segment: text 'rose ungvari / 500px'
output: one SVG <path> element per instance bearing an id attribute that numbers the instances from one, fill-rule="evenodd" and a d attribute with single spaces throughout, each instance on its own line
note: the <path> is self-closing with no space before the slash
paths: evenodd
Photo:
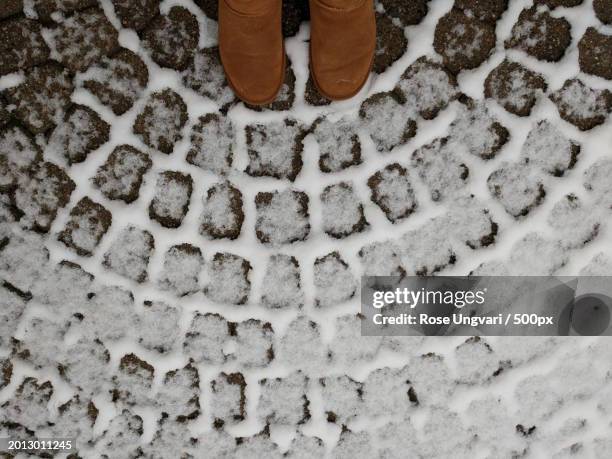
<path id="1" fill-rule="evenodd" d="M 610 322 L 612 307 L 612 283 L 601 277 L 506 276 L 476 277 L 363 277 L 361 290 L 362 334 L 366 336 L 397 335 L 446 335 L 545 336 L 568 335 L 595 336 L 612 334 Z"/>

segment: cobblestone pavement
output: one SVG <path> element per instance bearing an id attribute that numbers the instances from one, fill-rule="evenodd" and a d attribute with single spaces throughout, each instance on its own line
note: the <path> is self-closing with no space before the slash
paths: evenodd
<path id="1" fill-rule="evenodd" d="M 248 107 L 236 100 L 225 81 L 216 46 L 215 0 L 2 0 L 0 10 L 0 438 L 74 437 L 78 452 L 72 457 L 223 458 L 519 458 L 612 457 L 612 341 L 594 338 L 502 338 L 360 337 L 358 286 L 362 274 L 612 275 L 612 128 L 612 2 L 608 0 L 378 0 L 378 49 L 370 82 L 354 100 L 333 104 L 318 95 L 308 75 L 308 10 L 301 2 L 286 2 L 284 30 L 289 64 L 280 97 L 267 108 Z"/>

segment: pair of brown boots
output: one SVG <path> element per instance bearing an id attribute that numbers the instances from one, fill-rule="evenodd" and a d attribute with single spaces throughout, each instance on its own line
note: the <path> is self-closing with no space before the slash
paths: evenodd
<path id="1" fill-rule="evenodd" d="M 221 59 L 228 82 L 239 98 L 252 105 L 264 105 L 274 101 L 284 81 L 286 60 L 282 32 L 282 0 L 219 0 L 219 46 Z M 310 67 L 313 80 L 321 94 L 331 100 L 347 99 L 357 94 L 366 82 L 374 59 L 376 40 L 376 25 L 372 0 L 309 0 L 311 20 Z"/>

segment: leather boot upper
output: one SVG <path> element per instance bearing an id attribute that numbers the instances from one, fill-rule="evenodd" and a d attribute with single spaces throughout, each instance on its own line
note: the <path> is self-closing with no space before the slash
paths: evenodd
<path id="1" fill-rule="evenodd" d="M 311 28 L 310 55 L 310 65 L 314 80 L 320 92 L 329 99 L 338 100 L 352 97 L 361 89 L 367 80 L 374 58 L 376 43 L 376 24 L 372 0 L 310 0 Z"/>
<path id="2" fill-rule="evenodd" d="M 252 105 L 260 105 L 273 102 L 284 80 L 285 62 L 281 22 L 282 6 L 281 0 L 219 0 L 219 45 L 220 57 L 229 83 L 239 98 Z"/>

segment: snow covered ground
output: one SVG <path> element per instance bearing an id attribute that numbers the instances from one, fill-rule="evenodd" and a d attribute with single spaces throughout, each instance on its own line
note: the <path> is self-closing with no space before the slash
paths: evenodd
<path id="1" fill-rule="evenodd" d="M 287 2 L 284 28 L 290 67 L 278 101 L 261 111 L 237 102 L 225 83 L 217 55 L 213 0 L 152 0 L 99 0 L 56 1 L 4 0 L 0 16 L 0 438 L 76 437 L 79 457 L 313 458 L 612 457 L 612 342 L 606 338 L 487 338 L 360 337 L 359 292 L 360 275 L 428 274 L 465 275 L 612 275 L 612 120 L 612 33 L 609 0 L 536 0 L 487 1 L 453 0 L 381 0 L 378 6 L 379 50 L 370 82 L 354 100 L 331 104 L 317 96 L 308 77 L 308 26 L 301 3 Z"/>

